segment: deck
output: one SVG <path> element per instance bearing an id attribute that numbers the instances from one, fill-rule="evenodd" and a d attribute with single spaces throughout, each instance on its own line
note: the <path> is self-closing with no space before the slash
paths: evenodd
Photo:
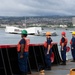
<path id="1" fill-rule="evenodd" d="M 32 72 L 32 74 L 27 74 L 30 75 L 68 75 L 70 73 L 70 69 L 73 68 L 75 68 L 75 62 L 70 62 L 70 60 L 68 60 L 66 65 L 65 66 L 61 65 L 52 66 L 52 70 L 50 71 L 44 71 L 46 72 L 42 74 L 39 72 Z"/>

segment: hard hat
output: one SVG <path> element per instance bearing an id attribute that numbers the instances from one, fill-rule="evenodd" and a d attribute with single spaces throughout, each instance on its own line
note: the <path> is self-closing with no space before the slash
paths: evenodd
<path id="1" fill-rule="evenodd" d="M 67 75 L 75 75 L 75 68 L 71 68 L 73 69 L 70 69 L 70 74 Z"/>
<path id="2" fill-rule="evenodd" d="M 51 35 L 51 32 L 46 32 L 46 35 Z"/>
<path id="3" fill-rule="evenodd" d="M 21 33 L 22 34 L 27 34 L 27 31 L 26 30 L 22 30 Z"/>
<path id="4" fill-rule="evenodd" d="M 62 32 L 61 35 L 66 35 L 66 33 L 64 32 Z"/>
<path id="5" fill-rule="evenodd" d="M 40 70 L 40 73 L 44 73 L 45 71 L 44 70 Z"/>
<path id="6" fill-rule="evenodd" d="M 75 35 L 75 31 L 74 32 L 73 30 L 72 35 Z"/>

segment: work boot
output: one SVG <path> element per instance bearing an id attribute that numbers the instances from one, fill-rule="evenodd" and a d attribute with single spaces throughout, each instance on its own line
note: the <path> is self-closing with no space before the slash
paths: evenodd
<path id="1" fill-rule="evenodd" d="M 64 62 L 63 65 L 66 65 L 66 62 Z"/>
<path id="2" fill-rule="evenodd" d="M 51 69 L 50 65 L 49 67 L 46 67 L 46 70 L 51 70 Z"/>
<path id="3" fill-rule="evenodd" d="M 75 60 L 70 61 L 73 62 L 75 62 Z"/>
<path id="4" fill-rule="evenodd" d="M 27 73 L 21 73 L 21 75 L 27 75 Z"/>
<path id="5" fill-rule="evenodd" d="M 31 74 L 31 72 L 27 72 L 27 74 Z"/>
<path id="6" fill-rule="evenodd" d="M 66 62 L 63 61 L 60 65 L 66 65 Z"/>

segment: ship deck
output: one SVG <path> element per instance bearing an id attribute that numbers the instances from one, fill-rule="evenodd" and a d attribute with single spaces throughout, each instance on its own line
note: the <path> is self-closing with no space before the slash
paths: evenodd
<path id="1" fill-rule="evenodd" d="M 68 75 L 70 73 L 70 69 L 73 68 L 75 68 L 75 62 L 70 62 L 70 60 L 68 60 L 66 64 L 67 65 L 60 65 L 52 66 L 52 70 L 50 71 L 46 71 L 45 69 L 45 73 L 36 72 L 32 72 L 32 74 L 27 74 L 30 75 Z"/>

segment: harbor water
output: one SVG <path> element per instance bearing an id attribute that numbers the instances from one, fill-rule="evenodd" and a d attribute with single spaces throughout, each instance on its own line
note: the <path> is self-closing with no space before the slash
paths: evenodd
<path id="1" fill-rule="evenodd" d="M 11 45 L 15 44 L 16 45 L 21 38 L 21 35 L 19 34 L 10 34 L 5 32 L 5 29 L 1 28 L 3 29 L 0 29 L 0 45 L 8 45 L 6 44 Z M 74 28 L 70 29 L 72 28 L 65 30 L 67 29 L 63 29 L 57 28 L 56 30 L 49 28 L 44 28 L 44 30 L 42 31 L 46 32 L 47 31 L 56 32 L 58 36 L 52 36 L 53 42 L 59 43 L 58 44 L 59 52 L 60 54 L 60 48 L 59 44 L 61 36 L 61 32 L 64 31 L 66 32 L 66 35 L 68 39 L 68 46 L 70 46 L 69 42 L 70 44 L 70 40 L 72 37 L 71 33 L 68 31 L 73 30 L 74 30 Z M 43 42 L 47 39 L 46 38 L 45 36 L 38 36 L 32 35 L 28 35 L 28 38 L 30 38 L 30 43 L 34 44 L 45 43 Z M 67 55 L 67 59 L 71 59 L 72 58 L 71 53 L 72 52 L 68 52 Z"/>

